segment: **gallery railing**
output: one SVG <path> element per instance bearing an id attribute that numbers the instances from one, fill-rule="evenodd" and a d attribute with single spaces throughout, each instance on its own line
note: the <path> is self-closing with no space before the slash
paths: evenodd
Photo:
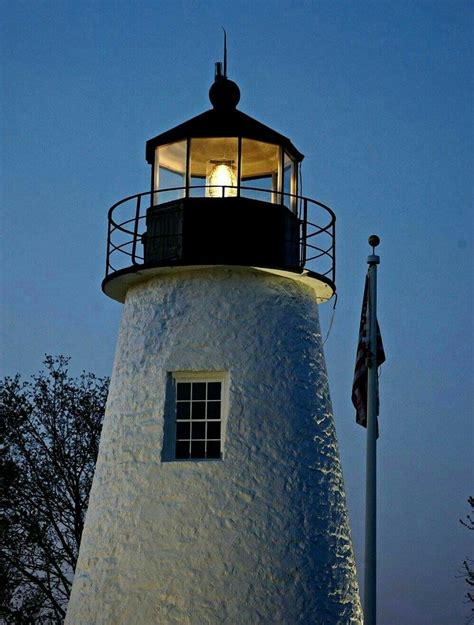
<path id="1" fill-rule="evenodd" d="M 127 197 L 116 203 L 109 209 L 106 264 L 106 278 L 118 271 L 133 267 L 139 267 L 145 264 L 143 246 L 144 236 L 146 232 L 146 212 L 149 207 L 181 200 L 187 197 L 204 197 L 210 186 L 179 187 L 162 190 L 158 192 L 145 192 Z M 281 192 L 270 191 L 257 188 L 240 186 L 238 190 L 239 197 L 247 197 L 277 204 L 282 204 L 292 209 L 299 219 L 300 228 L 299 247 L 299 268 L 311 270 L 335 284 L 335 215 L 331 208 L 313 199 Z M 237 192 L 235 187 L 218 186 L 223 198 L 233 195 Z"/>

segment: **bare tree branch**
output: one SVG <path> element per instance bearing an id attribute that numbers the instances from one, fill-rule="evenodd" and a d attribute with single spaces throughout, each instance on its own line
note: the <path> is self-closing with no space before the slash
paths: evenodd
<path id="1" fill-rule="evenodd" d="M 474 587 L 474 561 L 470 558 L 466 558 L 461 567 L 459 577 L 463 577 L 465 581 L 469 586 Z M 468 618 L 467 623 L 474 623 L 474 593 L 468 591 L 465 595 L 465 603 L 470 604 L 471 606 L 470 615 Z M 469 514 L 466 515 L 466 520 L 460 519 L 460 523 L 469 530 L 474 530 L 474 518 Z M 468 501 L 470 506 L 474 511 L 474 496 L 469 496 Z"/>
<path id="2" fill-rule="evenodd" d="M 93 374 L 84 373 L 77 379 L 71 378 L 68 372 L 69 358 L 47 356 L 44 361 L 45 369 L 25 383 L 18 375 L 0 380 L 0 440 L 5 441 L 0 447 L 0 487 L 2 547 L 0 551 L 0 623 L 7 625 L 58 625 L 63 622 L 73 578 L 98 448 L 101 425 L 109 380 L 96 378 Z"/>

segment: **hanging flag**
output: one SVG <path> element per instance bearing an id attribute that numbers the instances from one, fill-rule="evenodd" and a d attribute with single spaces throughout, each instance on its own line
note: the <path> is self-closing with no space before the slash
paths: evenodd
<path id="1" fill-rule="evenodd" d="M 359 332 L 359 340 L 357 350 L 352 391 L 352 402 L 356 410 L 356 422 L 364 427 L 367 427 L 367 400 L 368 378 L 368 366 L 367 362 L 369 347 L 369 327 L 368 306 L 369 302 L 368 291 L 369 289 L 368 276 L 366 276 Z M 377 320 L 377 347 L 376 362 L 378 368 L 385 360 L 385 355 L 379 326 Z M 377 409 L 376 414 L 379 415 L 379 399 L 377 393 Z M 378 436 L 378 422 L 377 424 L 377 438 Z"/>

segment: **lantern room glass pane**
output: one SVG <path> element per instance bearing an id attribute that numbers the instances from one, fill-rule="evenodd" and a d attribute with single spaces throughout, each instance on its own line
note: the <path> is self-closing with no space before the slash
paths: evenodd
<path id="1" fill-rule="evenodd" d="M 237 195 L 238 155 L 238 138 L 226 137 L 220 138 L 191 138 L 189 183 L 190 185 L 189 196 L 194 197 L 232 197 Z"/>
<path id="2" fill-rule="evenodd" d="M 280 147 L 276 145 L 248 139 L 242 139 L 242 148 L 241 181 L 242 187 L 251 187 L 254 189 L 241 189 L 242 196 L 268 202 L 277 203 L 281 201 L 278 192 L 280 189 Z"/>
<path id="3" fill-rule="evenodd" d="M 296 198 L 292 197 L 292 195 L 296 195 L 296 170 L 294 162 L 286 152 L 284 152 L 283 169 L 283 204 L 295 212 L 296 206 Z"/>
<path id="4" fill-rule="evenodd" d="M 186 140 L 174 143 L 160 146 L 157 147 L 155 152 L 154 175 L 154 190 L 161 192 L 154 194 L 154 200 L 155 204 L 177 200 L 185 196 L 186 174 Z M 165 189 L 176 189 L 167 191 Z"/>

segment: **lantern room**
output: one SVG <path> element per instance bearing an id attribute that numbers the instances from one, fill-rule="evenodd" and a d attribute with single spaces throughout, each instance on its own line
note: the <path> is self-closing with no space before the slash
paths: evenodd
<path id="1" fill-rule="evenodd" d="M 291 200 L 297 195 L 297 169 L 299 161 L 279 144 L 243 137 L 210 137 L 191 137 L 171 143 L 158 145 L 153 150 L 151 163 L 153 170 L 153 190 L 156 194 L 155 198 L 157 202 L 164 202 L 185 197 L 253 197 L 273 203 L 286 203 L 295 211 L 295 202 Z M 208 135 L 213 131 L 209 128 Z"/>
<path id="2" fill-rule="evenodd" d="M 103 284 L 104 292 L 124 302 L 127 288 L 139 277 L 192 267 L 235 266 L 280 273 L 306 281 L 316 290 L 320 301 L 330 298 L 334 292 L 334 214 L 329 207 L 299 195 L 300 167 L 303 156 L 288 138 L 237 109 L 240 98 L 239 86 L 222 74 L 221 64 L 217 62 L 214 82 L 208 93 L 213 108 L 159 135 L 146 142 L 146 159 L 151 167 L 151 191 L 120 200 L 109 212 L 109 229 L 106 277 Z M 128 265 L 115 264 L 125 256 L 129 259 Z M 317 261 L 318 267 L 306 267 L 308 261 Z"/>
<path id="3" fill-rule="evenodd" d="M 187 197 L 248 197 L 276 204 L 284 204 L 296 212 L 297 180 L 297 168 L 303 157 L 287 138 L 236 109 L 241 96 L 237 85 L 221 74 L 221 64 L 217 62 L 215 80 L 209 93 L 212 109 L 147 142 L 146 157 L 152 168 L 152 184 L 156 202 L 161 203 Z"/>

